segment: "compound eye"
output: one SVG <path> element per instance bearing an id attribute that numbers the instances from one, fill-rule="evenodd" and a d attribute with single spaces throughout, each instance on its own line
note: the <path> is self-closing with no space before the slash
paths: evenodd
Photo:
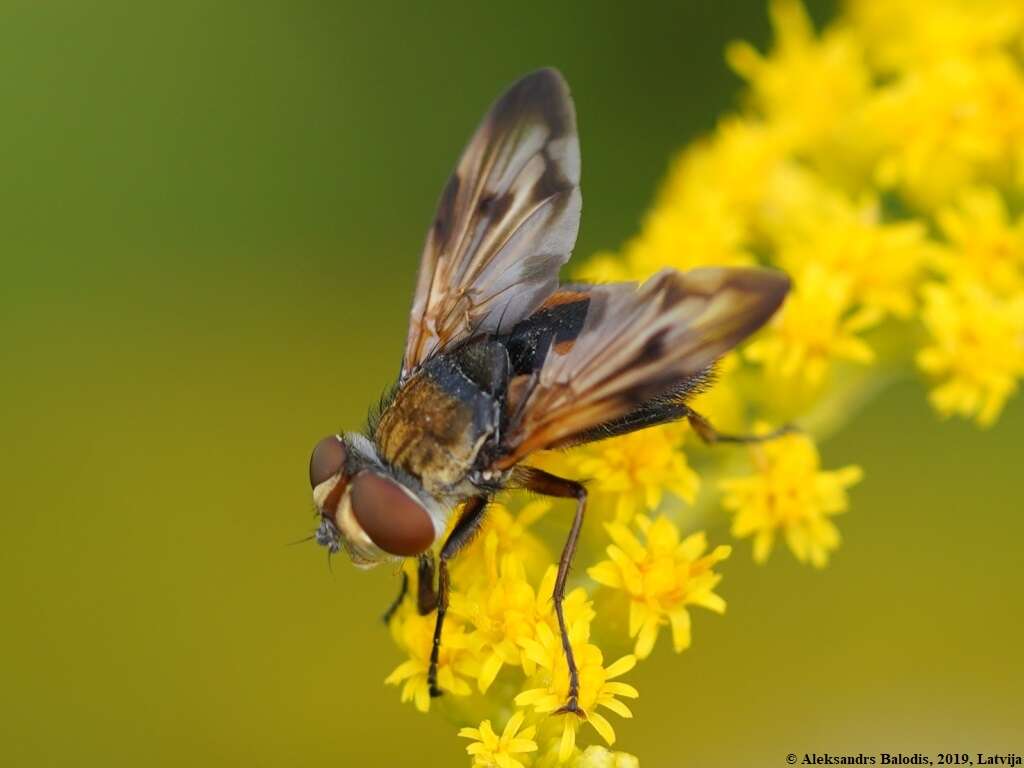
<path id="1" fill-rule="evenodd" d="M 315 489 L 318 485 L 342 471 L 346 463 L 347 453 L 344 443 L 336 436 L 332 435 L 321 439 L 314 448 L 310 460 L 309 471 L 311 487 Z"/>
<path id="2" fill-rule="evenodd" d="M 351 492 L 352 512 L 359 524 L 376 546 L 390 554 L 407 557 L 423 553 L 433 544 L 435 532 L 430 516 L 420 502 L 397 483 L 383 476 L 368 472 L 360 472 L 353 480 Z"/>

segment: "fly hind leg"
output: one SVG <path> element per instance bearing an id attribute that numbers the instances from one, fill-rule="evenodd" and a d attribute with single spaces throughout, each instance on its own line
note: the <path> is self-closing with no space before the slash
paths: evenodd
<path id="1" fill-rule="evenodd" d="M 558 477 L 533 467 L 523 467 L 516 470 L 516 482 L 528 490 L 550 497 L 575 499 L 577 503 L 574 518 L 560 557 L 556 580 L 552 596 L 560 632 L 562 648 L 566 659 L 569 679 L 569 689 L 566 703 L 559 709 L 558 713 L 573 713 L 584 719 L 587 715 L 579 706 L 579 677 L 566 623 L 563 604 L 567 580 L 583 523 L 587 494 L 585 487 L 578 482 Z"/>
<path id="2" fill-rule="evenodd" d="M 785 425 L 763 435 L 736 435 L 719 432 L 707 419 L 685 405 L 685 417 L 690 425 L 703 442 L 709 445 L 720 443 L 749 444 L 770 441 L 799 430 L 793 425 Z"/>

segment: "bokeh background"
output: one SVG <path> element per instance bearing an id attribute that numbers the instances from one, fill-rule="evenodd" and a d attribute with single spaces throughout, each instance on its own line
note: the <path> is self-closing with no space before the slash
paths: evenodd
<path id="1" fill-rule="evenodd" d="M 458 152 L 490 100 L 515 77 L 544 64 L 561 67 L 573 88 L 580 117 L 586 206 L 577 258 L 617 245 L 634 232 L 673 151 L 713 126 L 715 117 L 736 101 L 738 85 L 720 55 L 728 39 L 769 40 L 763 1 L 632 3 L 421 4 L 294 2 L 6 2 L 0 6 L 0 126 L 2 515 L 0 519 L 0 765 L 410 766 L 465 764 L 461 745 L 446 720 L 414 713 L 382 679 L 401 659 L 377 619 L 396 587 L 389 569 L 361 574 L 340 560 L 332 575 L 313 546 L 290 547 L 313 523 L 305 471 L 309 448 L 323 433 L 356 426 L 397 368 L 418 253 L 438 192 Z M 642 692 L 634 722 L 616 724 L 622 746 L 651 766 L 783 765 L 786 752 L 1023 750 L 1021 692 L 1024 688 L 1021 451 L 1024 404 L 1014 401 L 994 430 L 937 422 L 916 383 L 889 389 L 824 447 L 826 465 L 861 463 L 867 474 L 841 524 L 846 542 L 827 570 L 811 572 L 780 549 L 764 569 L 752 565 L 745 541 L 724 568 L 728 616 L 699 615 L 693 648 L 681 656 L 660 651 L 630 677 Z M 810 3 L 817 19 L 830 15 L 829 3 Z"/>

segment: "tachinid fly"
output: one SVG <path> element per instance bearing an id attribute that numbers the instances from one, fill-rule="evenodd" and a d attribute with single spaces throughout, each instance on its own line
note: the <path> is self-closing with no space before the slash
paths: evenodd
<path id="1" fill-rule="evenodd" d="M 709 383 L 717 359 L 765 323 L 782 303 L 790 284 L 784 273 L 759 268 L 703 268 L 681 273 L 666 268 L 642 284 L 559 284 L 559 274 L 576 241 L 581 209 L 579 148 L 573 103 L 560 73 L 546 68 L 522 78 L 497 99 L 472 138 L 444 189 L 422 255 L 399 380 L 364 432 L 325 437 L 313 448 L 309 476 L 320 522 L 315 539 L 332 553 L 343 548 L 359 567 L 412 556 L 419 559 L 419 611 L 437 613 L 429 680 L 432 696 L 441 694 L 436 685 L 437 658 L 449 592 L 448 564 L 485 518 L 488 502 L 500 491 L 515 487 L 576 502 L 560 563 L 553 598 L 570 676 L 569 696 L 562 711 L 579 713 L 577 670 L 567 636 L 561 601 L 587 504 L 584 485 L 520 464 L 534 451 L 577 445 L 685 418 L 707 442 L 749 439 L 723 435 L 687 406 L 687 398 Z M 445 539 L 449 518 L 458 509 L 459 519 Z"/>

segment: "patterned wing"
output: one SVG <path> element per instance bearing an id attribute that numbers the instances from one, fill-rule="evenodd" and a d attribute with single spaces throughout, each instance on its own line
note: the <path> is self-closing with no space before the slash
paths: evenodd
<path id="1" fill-rule="evenodd" d="M 444 190 L 423 251 L 402 369 L 403 381 L 430 356 L 476 332 L 502 333 L 535 310 L 557 287 L 559 268 L 567 261 L 576 240 L 581 209 L 579 148 L 573 106 L 564 78 L 552 68 L 532 73 L 511 86 L 493 105 L 469 143 Z"/>
<path id="2" fill-rule="evenodd" d="M 640 286 L 629 282 L 594 287 L 590 292 L 590 304 L 583 327 L 574 342 L 552 345 L 539 372 L 513 380 L 509 395 L 511 419 L 504 443 L 506 455 L 497 463 L 500 468 L 508 468 L 532 452 L 567 444 L 588 430 L 628 414 L 647 401 L 662 396 L 687 377 L 698 375 L 718 358 L 764 324 L 780 306 L 789 288 L 789 278 L 777 271 L 748 268 L 701 268 L 682 273 L 665 269 Z"/>

